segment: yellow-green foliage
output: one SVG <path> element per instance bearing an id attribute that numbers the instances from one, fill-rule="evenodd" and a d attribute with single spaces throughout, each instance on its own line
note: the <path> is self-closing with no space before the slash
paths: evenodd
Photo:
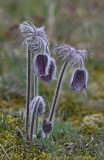
<path id="1" fill-rule="evenodd" d="M 20 160 L 24 159 L 24 153 L 29 160 L 43 160 L 48 159 L 46 160 L 50 159 L 50 155 L 46 153 L 42 152 L 39 151 L 38 154 L 36 150 L 33 146 L 29 146 L 29 148 L 26 148 L 26 153 L 25 150 L 25 144 L 24 140 L 17 136 L 15 132 L 17 128 L 20 128 L 22 132 L 23 130 L 24 132 L 24 122 L 21 122 L 19 117 L 14 117 L 10 115 L 9 114 L 6 118 L 5 124 L 2 124 L 6 126 L 7 126 L 6 130 L 3 130 L 0 134 L 0 145 L 1 143 L 2 147 L 0 147 L 0 155 L 2 156 L 3 160 L 8 160 L 7 155 L 6 157 L 6 153 L 4 156 L 4 151 L 6 151 L 8 156 L 11 160 Z M 3 146 L 3 150 L 2 148 Z"/>
<path id="2" fill-rule="evenodd" d="M 75 160 L 99 160 L 95 157 L 89 156 L 79 156 L 74 159 Z"/>
<path id="3" fill-rule="evenodd" d="M 38 156 L 32 160 L 50 160 L 50 156 L 46 153 L 42 152 L 40 152 L 39 156 Z"/>
<path id="4" fill-rule="evenodd" d="M 87 135 L 88 134 L 92 135 L 97 133 L 97 132 L 99 129 L 97 125 L 95 123 L 91 122 L 87 122 L 87 123 L 82 124 L 80 128 L 80 131 Z"/>
<path id="5" fill-rule="evenodd" d="M 0 154 L 3 160 L 8 160 L 7 156 L 8 155 L 11 160 L 23 160 L 25 155 L 29 160 L 60 160 L 60 156 L 62 160 L 97 160 L 97 158 L 93 156 L 95 156 L 96 155 L 91 156 L 92 154 L 90 155 L 89 151 L 82 151 L 79 149 L 79 145 L 80 137 L 78 141 L 78 139 L 74 138 L 74 134 L 77 136 L 74 130 L 70 128 L 70 131 L 68 128 L 69 124 L 66 128 L 66 123 L 62 124 L 58 123 L 55 123 L 56 130 L 54 127 L 53 142 L 51 138 L 50 140 L 47 139 L 40 142 L 38 141 L 34 143 L 41 144 L 43 143 L 45 146 L 46 150 L 41 150 L 37 147 L 36 146 L 29 143 L 28 145 L 25 144 L 24 137 L 19 137 L 19 135 L 16 135 L 16 130 L 19 129 L 20 129 L 24 136 L 24 123 L 25 122 L 21 121 L 20 117 L 14 117 L 10 115 L 9 115 L 5 117 L 5 120 L 3 120 L 4 118 L 4 116 L 2 116 L 2 120 L 0 121 L 4 122 L 0 124 L 2 129 L 2 132 L 0 132 L 0 145 L 1 143 L 0 150 Z M 92 135 L 96 133 L 100 130 L 99 127 L 101 124 L 103 120 L 103 116 L 102 114 L 98 114 L 96 115 L 94 114 L 90 116 L 85 116 L 81 119 L 83 119 L 82 124 L 80 119 L 79 117 L 76 121 L 75 116 L 73 119 L 72 117 L 72 122 L 76 122 L 77 126 L 76 124 L 77 128 L 81 125 L 80 130 L 82 134 L 83 132 L 85 137 L 88 135 Z M 66 143 L 71 144 L 72 141 L 73 143 L 73 145 L 71 149 L 67 148 Z M 101 123 L 95 120 L 97 119 L 97 118 L 101 120 L 102 119 Z M 53 145 L 55 145 L 56 148 L 52 148 L 52 146 Z M 7 155 L 5 154 L 4 153 L 6 150 Z M 51 151 L 50 148 L 51 148 L 53 149 Z M 59 131 L 60 129 L 61 133 Z M 83 148 L 83 143 L 82 146 Z M 53 153 L 50 152 L 52 151 Z M 57 129 L 58 127 L 58 131 Z"/>
<path id="6" fill-rule="evenodd" d="M 95 114 L 89 115 L 84 117 L 83 120 L 84 124 L 86 122 L 92 122 L 98 125 L 99 126 L 101 126 L 104 122 L 104 117 L 102 113 L 98 113 L 100 114 Z"/>
<path id="7" fill-rule="evenodd" d="M 95 114 L 84 116 L 83 121 L 82 125 L 81 123 L 80 131 L 86 134 L 88 134 L 92 135 L 93 133 L 93 135 L 97 133 L 99 130 L 100 132 L 100 129 L 104 123 L 104 118 L 102 113 L 98 114 Z"/>

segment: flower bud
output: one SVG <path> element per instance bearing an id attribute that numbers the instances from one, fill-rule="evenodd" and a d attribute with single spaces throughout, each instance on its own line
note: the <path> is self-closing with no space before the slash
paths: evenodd
<path id="1" fill-rule="evenodd" d="M 45 111 L 45 106 L 44 99 L 40 96 L 36 96 L 38 97 L 35 97 L 32 101 L 30 105 L 31 115 L 32 115 L 34 108 L 38 99 L 39 99 L 39 102 L 36 110 L 36 114 L 39 116 L 43 116 L 42 115 Z"/>

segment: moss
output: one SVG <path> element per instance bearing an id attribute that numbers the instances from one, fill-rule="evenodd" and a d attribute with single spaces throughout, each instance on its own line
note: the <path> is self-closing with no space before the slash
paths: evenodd
<path id="1" fill-rule="evenodd" d="M 80 138 L 82 139 L 82 148 L 85 147 L 84 143 L 85 145 L 84 139 L 90 140 L 86 137 L 91 137 L 88 135 L 91 135 L 98 134 L 100 130 L 99 127 L 103 123 L 99 121 L 96 121 L 97 118 L 103 121 L 103 114 L 93 114 L 89 116 L 87 116 L 79 117 L 75 115 L 70 118 L 71 119 L 71 123 L 70 122 L 70 121 L 64 123 L 56 119 L 52 135 L 50 139 L 46 139 L 40 140 L 42 139 L 36 140 L 34 144 L 30 144 L 26 145 L 23 136 L 25 135 L 24 132 L 24 123 L 21 119 L 20 117 L 9 115 L 2 116 L 0 127 L 2 132 L 0 132 L 0 143 L 3 147 L 5 151 L 7 151 L 9 157 L 14 160 L 15 159 L 24 159 L 24 154 L 30 160 L 34 160 L 32 159 L 39 160 L 37 159 L 42 160 L 46 159 L 53 160 L 60 160 L 60 156 L 62 160 L 77 160 L 75 159 L 79 157 L 77 156 L 84 158 L 80 160 L 86 160 L 90 157 L 91 160 L 94 160 L 94 156 L 91 156 L 93 152 L 89 153 L 88 154 L 88 150 L 81 150 L 79 149 L 80 143 Z M 79 130 L 80 131 L 79 133 L 81 134 L 77 134 L 76 130 L 75 131 L 74 127 L 71 125 L 72 122 L 77 130 L 78 129 L 80 125 L 81 126 Z M 4 151 L 0 147 L 0 152 L 3 157 L 4 153 Z M 92 145 L 92 148 L 96 146 L 98 143 L 95 138 L 95 143 L 96 144 Z M 17 131 L 21 131 L 23 135 L 17 134 Z M 70 144 L 74 144 L 70 148 Z M 6 155 L 3 159 L 7 159 Z M 69 150 L 69 148 L 70 149 L 70 153 Z"/>
<path id="2" fill-rule="evenodd" d="M 0 143 L 3 147 L 6 152 L 7 150 L 7 153 L 11 160 L 16 160 L 20 159 L 20 160 L 24 159 L 25 154 L 26 156 L 29 160 L 49 160 L 60 160 L 60 156 L 62 160 L 77 160 L 78 158 L 82 160 L 89 160 L 89 159 L 93 160 L 97 160 L 97 159 L 86 152 L 84 151 L 82 152 L 79 148 L 80 136 L 77 135 L 74 129 L 71 125 L 70 123 L 65 123 L 63 124 L 57 121 L 57 123 L 55 123 L 55 127 L 51 139 L 46 139 L 37 141 L 33 144 L 31 144 L 25 145 L 25 141 L 24 141 L 23 137 L 16 134 L 16 130 L 22 131 L 24 135 L 24 127 L 23 129 L 24 123 L 25 122 L 21 121 L 20 117 L 14 117 L 10 115 L 8 115 L 7 117 L 6 115 L 5 123 L 2 123 L 0 127 L 2 128 L 2 132 L 0 132 Z M 81 128 L 81 132 L 85 133 L 85 135 L 89 134 L 91 135 L 97 131 L 98 127 L 96 123 L 96 125 L 90 124 L 91 125 L 87 124 Z M 2 156 L 4 155 L 4 151 L 0 147 L 0 152 Z M 88 121 L 87 123 L 89 123 L 89 121 L 87 116 L 84 120 L 83 118 L 83 124 L 85 120 Z M 70 144 L 73 144 L 70 149 L 70 153 L 69 150 Z M 4 160 L 8 159 L 5 154 L 4 159 Z M 41 147 L 37 147 L 36 143 L 37 144 Z M 73 137 L 74 134 L 77 138 Z M 87 153 L 90 156 L 86 156 Z M 81 121 L 80 118 L 79 121 Z M 53 137 L 53 142 L 52 140 Z M 40 148 L 41 148 L 41 152 L 40 149 Z M 67 141 L 67 145 L 66 143 Z M 43 150 L 42 148 L 43 146 Z"/>
<path id="3" fill-rule="evenodd" d="M 29 160 L 33 160 L 34 159 L 39 160 L 37 159 L 41 160 L 50 159 L 50 154 L 40 151 L 42 152 L 40 152 L 38 148 L 34 147 L 34 144 L 32 147 L 31 143 L 29 146 L 25 146 L 25 142 L 23 138 L 16 135 L 16 130 L 18 130 L 18 127 L 20 131 L 24 132 L 24 121 L 23 123 L 20 119 L 20 117 L 14 117 L 10 115 L 9 114 L 6 118 L 5 123 L 1 123 L 0 125 L 0 128 L 2 128 L 2 132 L 0 134 L 0 143 L 3 147 L 5 151 L 6 151 L 8 155 L 11 160 L 17 160 L 21 159 L 20 160 L 24 159 L 24 154 L 26 154 L 26 158 L 27 156 Z M 4 154 L 4 152 L 3 150 L 0 146 L 0 154 L 4 157 L 3 160 L 9 159 Z M 6 127 L 4 128 L 1 127 L 2 125 Z"/>
<path id="4" fill-rule="evenodd" d="M 83 123 L 80 128 L 79 130 L 83 133 L 87 135 L 92 135 L 96 134 L 99 130 L 98 125 L 92 122 L 85 122 L 87 123 Z"/>
<path id="5" fill-rule="evenodd" d="M 75 160 L 99 160 L 95 157 L 89 156 L 79 156 L 74 159 Z"/>
<path id="6" fill-rule="evenodd" d="M 102 113 L 98 113 L 100 114 L 95 114 L 89 115 L 84 117 L 83 120 L 84 124 L 86 122 L 92 122 L 96 124 L 100 127 L 101 127 L 104 122 L 104 117 Z"/>
<path id="7" fill-rule="evenodd" d="M 34 160 L 50 160 L 50 158 L 49 154 L 42 152 L 39 154 L 40 155 L 33 159 Z"/>

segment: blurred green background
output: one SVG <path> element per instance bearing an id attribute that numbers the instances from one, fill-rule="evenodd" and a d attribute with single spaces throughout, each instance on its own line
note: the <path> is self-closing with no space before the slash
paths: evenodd
<path id="1" fill-rule="evenodd" d="M 85 49 L 94 54 L 93 56 L 88 58 L 86 65 L 86 69 L 88 70 L 89 74 L 88 86 L 87 91 L 81 94 L 74 92 L 70 87 L 70 81 L 73 69 L 72 67 L 68 67 L 63 85 L 57 111 L 57 115 L 62 115 L 65 120 L 70 116 L 74 116 L 74 114 L 81 116 L 87 114 L 103 112 L 104 110 L 104 15 L 104 0 L 0 0 L 0 107 L 3 108 L 17 108 L 25 107 L 26 70 L 26 48 L 22 45 L 22 40 L 19 29 L 19 24 L 24 21 L 28 21 L 33 24 L 39 27 L 44 25 L 47 33 L 49 37 L 50 43 L 51 56 L 55 58 L 58 70 L 57 77 L 61 66 L 62 66 L 62 62 L 53 54 L 53 49 L 57 44 L 61 44 L 63 43 L 68 44 L 78 49 Z M 50 84 L 46 84 L 40 81 L 39 89 L 42 96 L 46 99 L 47 105 L 47 112 L 51 105 L 53 95 L 56 82 L 51 82 Z"/>

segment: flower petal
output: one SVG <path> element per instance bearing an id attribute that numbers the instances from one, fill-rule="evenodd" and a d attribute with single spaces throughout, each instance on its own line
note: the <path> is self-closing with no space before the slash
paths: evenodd
<path id="1" fill-rule="evenodd" d="M 56 67 L 55 60 L 52 58 L 51 58 L 49 63 L 48 74 L 44 76 L 41 76 L 40 79 L 48 83 L 52 80 L 56 80 Z"/>
<path id="2" fill-rule="evenodd" d="M 39 77 L 47 75 L 48 66 L 49 58 L 47 54 L 37 54 L 34 59 L 33 66 L 33 71 L 35 75 L 35 76 Z"/>
<path id="3" fill-rule="evenodd" d="M 86 89 L 87 83 L 87 77 L 88 79 L 87 71 L 84 69 L 77 69 L 76 71 L 75 69 L 74 75 L 73 73 L 71 85 L 72 89 L 78 92 L 82 92 L 84 88 L 85 89 Z"/>

